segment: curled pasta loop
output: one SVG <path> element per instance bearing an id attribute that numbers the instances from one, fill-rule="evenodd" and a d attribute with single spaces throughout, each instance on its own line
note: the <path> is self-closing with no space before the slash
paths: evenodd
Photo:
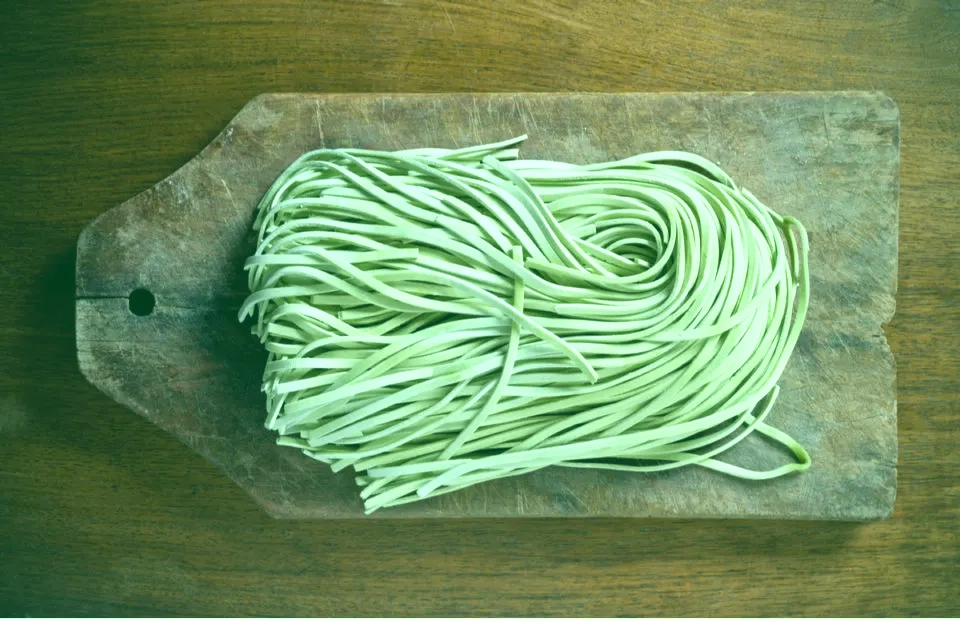
<path id="1" fill-rule="evenodd" d="M 263 197 L 256 214 L 257 250 L 246 262 L 251 293 L 239 311 L 269 351 L 263 378 L 268 427 L 281 435 L 278 441 L 339 470 L 354 468 L 367 512 L 554 465 L 654 472 L 693 465 L 749 480 L 768 479 L 810 467 L 810 456 L 794 439 L 765 423 L 778 395 L 777 383 L 797 342 L 810 301 L 807 236 L 799 220 L 776 214 L 709 160 L 686 152 L 658 152 L 590 165 L 518 158 L 523 137 L 461 149 L 427 148 L 393 152 L 329 148 L 306 153 L 285 170 Z M 786 447 L 795 460 L 771 470 L 753 471 L 716 459 L 754 431 Z"/>

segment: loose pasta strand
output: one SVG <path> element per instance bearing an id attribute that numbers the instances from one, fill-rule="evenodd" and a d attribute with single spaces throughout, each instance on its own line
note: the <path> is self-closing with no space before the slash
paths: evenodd
<path id="1" fill-rule="evenodd" d="M 591 165 L 518 159 L 519 138 L 456 150 L 433 148 L 388 152 L 351 149 L 316 150 L 302 156 L 276 180 L 257 207 L 257 252 L 246 261 L 251 293 L 240 311 L 240 320 L 255 316 L 253 330 L 270 352 L 262 383 L 268 406 L 267 427 L 280 432 L 279 442 L 339 469 L 354 468 L 367 513 L 554 465 L 644 472 L 695 465 L 745 479 L 766 479 L 809 468 L 810 456 L 796 440 L 765 423 L 778 394 L 777 383 L 797 342 L 807 310 L 810 291 L 806 232 L 798 220 L 773 212 L 711 162 L 688 152 L 659 152 Z M 753 471 L 716 459 L 754 431 L 786 447 L 795 460 L 767 471 Z"/>

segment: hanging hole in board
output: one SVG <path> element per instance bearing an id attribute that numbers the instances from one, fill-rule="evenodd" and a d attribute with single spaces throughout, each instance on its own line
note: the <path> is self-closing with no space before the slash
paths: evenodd
<path id="1" fill-rule="evenodd" d="M 137 316 L 147 316 L 153 313 L 156 303 L 155 296 L 148 290 L 142 288 L 138 288 L 131 292 L 129 296 L 129 309 L 131 313 Z"/>

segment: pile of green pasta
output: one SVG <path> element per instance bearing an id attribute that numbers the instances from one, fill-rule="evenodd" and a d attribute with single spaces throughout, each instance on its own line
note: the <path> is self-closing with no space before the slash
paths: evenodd
<path id="1" fill-rule="evenodd" d="M 518 158 L 523 136 L 503 142 L 454 150 L 432 148 L 392 152 L 328 148 L 307 153 L 287 168 L 262 198 L 254 225 L 259 234 L 256 252 L 246 263 L 251 293 L 240 311 L 240 320 L 250 317 L 269 354 L 262 382 L 268 409 L 267 427 L 280 433 L 279 441 L 339 470 L 353 467 L 367 512 L 550 466 L 658 471 L 692 464 L 747 479 L 767 479 L 809 467 L 810 457 L 794 439 L 764 423 L 779 392 L 776 384 L 801 333 L 809 296 L 806 232 L 796 219 L 778 216 L 707 159 L 685 152 L 655 152 L 589 166 Z M 715 458 L 754 431 L 792 450 L 796 461 L 768 471 L 750 471 Z"/>

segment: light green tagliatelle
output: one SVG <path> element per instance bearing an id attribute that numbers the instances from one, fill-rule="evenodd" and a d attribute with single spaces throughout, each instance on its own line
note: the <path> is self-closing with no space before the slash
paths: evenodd
<path id="1" fill-rule="evenodd" d="M 250 317 L 269 354 L 263 381 L 268 410 L 267 427 L 280 432 L 279 444 L 297 448 L 337 470 L 353 467 L 367 512 L 550 466 L 656 471 L 692 465 L 747 479 L 766 479 L 809 468 L 809 455 L 794 439 L 764 423 L 779 392 L 776 384 L 801 333 L 809 296 L 806 232 L 797 220 L 774 213 L 707 159 L 686 152 L 656 152 L 589 166 L 518 158 L 520 138 L 457 150 L 431 148 L 392 152 L 351 149 L 318 150 L 305 154 L 284 171 L 261 200 L 254 226 L 259 233 L 256 254 L 247 260 L 251 293 L 240 311 L 240 320 Z M 754 431 L 788 447 L 797 461 L 766 471 L 747 470 L 716 458 Z"/>

